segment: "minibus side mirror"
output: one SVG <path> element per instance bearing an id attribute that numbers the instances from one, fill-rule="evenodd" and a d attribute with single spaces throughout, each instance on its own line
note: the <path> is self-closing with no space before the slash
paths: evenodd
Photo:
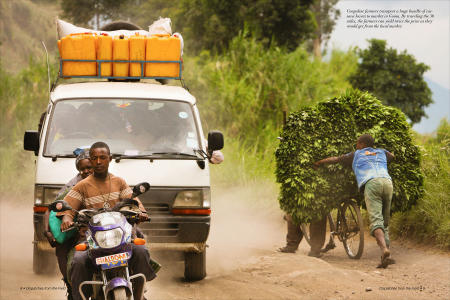
<path id="1" fill-rule="evenodd" d="M 219 131 L 212 131 L 208 133 L 208 151 L 212 153 L 212 151 L 220 150 L 223 148 L 224 144 L 224 139 L 223 134 Z"/>
<path id="2" fill-rule="evenodd" d="M 39 132 L 34 130 L 26 130 L 24 136 L 24 150 L 30 151 L 34 151 L 34 152 L 37 157 L 38 153 L 40 144 L 39 137 Z"/>

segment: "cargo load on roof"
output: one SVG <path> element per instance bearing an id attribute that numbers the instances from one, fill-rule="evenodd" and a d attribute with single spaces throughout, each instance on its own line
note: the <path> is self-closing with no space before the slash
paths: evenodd
<path id="1" fill-rule="evenodd" d="M 58 45 L 60 56 L 60 77 L 65 78 L 77 77 L 90 78 L 133 79 L 181 79 L 182 67 L 183 40 L 181 34 L 177 33 L 172 34 L 170 19 L 160 19 L 149 26 L 149 31 L 138 30 L 97 31 L 75 26 L 61 20 L 57 20 L 57 30 L 59 38 Z"/>

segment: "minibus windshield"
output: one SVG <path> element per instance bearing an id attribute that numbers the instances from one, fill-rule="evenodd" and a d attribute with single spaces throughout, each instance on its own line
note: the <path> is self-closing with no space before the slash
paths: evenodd
<path id="1" fill-rule="evenodd" d="M 150 155 L 154 153 L 181 153 L 194 154 L 194 149 L 199 149 L 199 137 L 191 106 L 187 103 L 183 102 L 163 100 L 129 99 L 70 99 L 57 101 L 53 109 L 48 127 L 44 151 L 44 156 L 72 155 L 74 150 L 78 148 L 87 148 L 95 142 L 100 141 L 105 142 L 110 147 L 111 153 L 127 156 Z"/>

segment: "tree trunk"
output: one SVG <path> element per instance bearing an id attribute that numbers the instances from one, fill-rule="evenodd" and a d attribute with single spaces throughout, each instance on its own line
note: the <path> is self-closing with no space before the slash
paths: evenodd
<path id="1" fill-rule="evenodd" d="M 313 41 L 313 53 L 316 58 L 321 59 L 321 37 L 322 33 L 321 22 L 321 0 L 316 0 L 313 6 L 313 10 L 314 12 L 317 25 L 317 28 L 315 32 L 315 37 Z"/>
<path id="2" fill-rule="evenodd" d="M 313 41 L 313 52 L 315 57 L 319 59 L 321 59 L 321 44 L 320 37 L 316 37 Z"/>
<path id="3" fill-rule="evenodd" d="M 99 30 L 99 4 L 97 0 L 95 4 L 96 12 L 95 16 L 96 20 L 96 28 L 94 29 Z"/>

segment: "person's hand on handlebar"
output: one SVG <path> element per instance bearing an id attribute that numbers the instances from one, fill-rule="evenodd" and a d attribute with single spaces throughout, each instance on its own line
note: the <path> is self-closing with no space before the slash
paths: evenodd
<path id="1" fill-rule="evenodd" d="M 68 215 L 64 215 L 62 220 L 61 227 L 60 226 L 61 230 L 62 231 L 66 230 L 72 226 L 73 226 L 73 219 L 72 217 Z"/>
<path id="2" fill-rule="evenodd" d="M 139 222 L 144 222 L 149 220 L 150 219 L 147 213 L 143 212 L 139 214 Z"/>

